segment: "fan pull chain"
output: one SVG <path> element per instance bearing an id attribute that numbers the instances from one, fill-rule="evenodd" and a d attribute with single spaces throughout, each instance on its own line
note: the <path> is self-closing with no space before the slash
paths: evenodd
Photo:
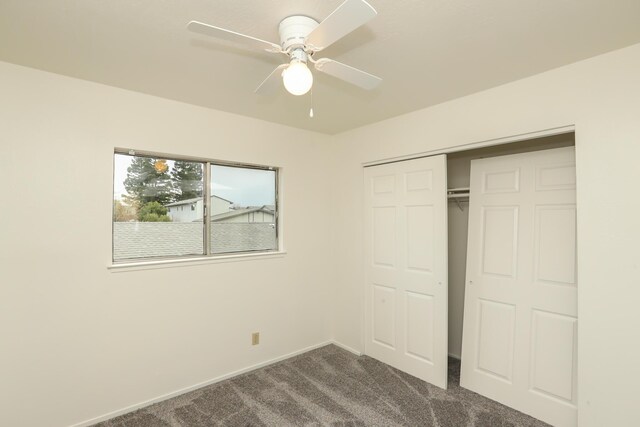
<path id="1" fill-rule="evenodd" d="M 311 89 L 310 94 L 310 103 L 309 118 L 313 118 L 314 117 L 313 104 L 313 89 Z"/>

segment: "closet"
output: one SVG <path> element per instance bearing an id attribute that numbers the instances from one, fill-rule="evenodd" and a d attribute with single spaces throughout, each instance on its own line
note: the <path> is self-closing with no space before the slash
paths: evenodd
<path id="1" fill-rule="evenodd" d="M 365 168 L 365 340 L 365 354 L 446 389 L 447 357 L 462 359 L 462 386 L 554 425 L 576 425 L 576 331 L 575 176 L 574 134 L 570 133 L 495 146 L 420 158 Z"/>

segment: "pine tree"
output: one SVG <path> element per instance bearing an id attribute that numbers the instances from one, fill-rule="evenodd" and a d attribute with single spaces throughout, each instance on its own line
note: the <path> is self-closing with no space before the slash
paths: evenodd
<path id="1" fill-rule="evenodd" d="M 172 185 L 171 178 L 168 172 L 169 169 L 166 160 L 143 157 L 134 157 L 131 164 L 127 170 L 127 177 L 124 181 L 124 185 L 129 195 L 127 199 L 137 206 L 142 206 L 152 202 L 157 202 L 164 205 L 170 202 L 172 198 Z"/>
<path id="2" fill-rule="evenodd" d="M 171 172 L 171 177 L 173 181 L 174 201 L 178 201 L 202 197 L 203 183 L 203 166 L 201 163 L 182 161 L 176 161 Z"/>

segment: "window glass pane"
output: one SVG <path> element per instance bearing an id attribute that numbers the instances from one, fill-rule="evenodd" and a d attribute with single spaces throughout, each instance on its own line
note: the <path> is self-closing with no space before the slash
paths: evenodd
<path id="1" fill-rule="evenodd" d="M 114 159 L 113 249 L 113 261 L 133 259 L 193 255 L 202 255 L 204 246 L 203 199 L 203 163 L 137 156 L 116 153 Z"/>
<path id="2" fill-rule="evenodd" d="M 211 165 L 211 193 L 210 224 L 211 228 L 210 249 L 212 254 L 221 253 L 273 250 L 277 249 L 276 218 L 276 171 L 250 168 L 215 165 Z"/>

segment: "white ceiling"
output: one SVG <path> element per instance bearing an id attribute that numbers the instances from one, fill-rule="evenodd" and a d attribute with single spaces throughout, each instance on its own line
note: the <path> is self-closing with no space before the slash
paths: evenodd
<path id="1" fill-rule="evenodd" d="M 378 89 L 367 92 L 317 72 L 313 95 L 315 118 L 308 119 L 310 96 L 296 97 L 283 92 L 269 98 L 254 95 L 253 90 L 285 57 L 257 52 L 188 32 L 185 25 L 191 20 L 198 20 L 278 43 L 277 27 L 280 20 L 288 15 L 303 14 L 322 20 L 343 1 L 336 0 L 0 0 L 0 60 L 14 63 L 167 98 L 320 132 L 335 133 L 439 103 L 629 45 L 640 42 L 640 0 L 369 0 L 379 16 L 316 56 L 332 58 L 382 77 L 384 81 Z"/>

